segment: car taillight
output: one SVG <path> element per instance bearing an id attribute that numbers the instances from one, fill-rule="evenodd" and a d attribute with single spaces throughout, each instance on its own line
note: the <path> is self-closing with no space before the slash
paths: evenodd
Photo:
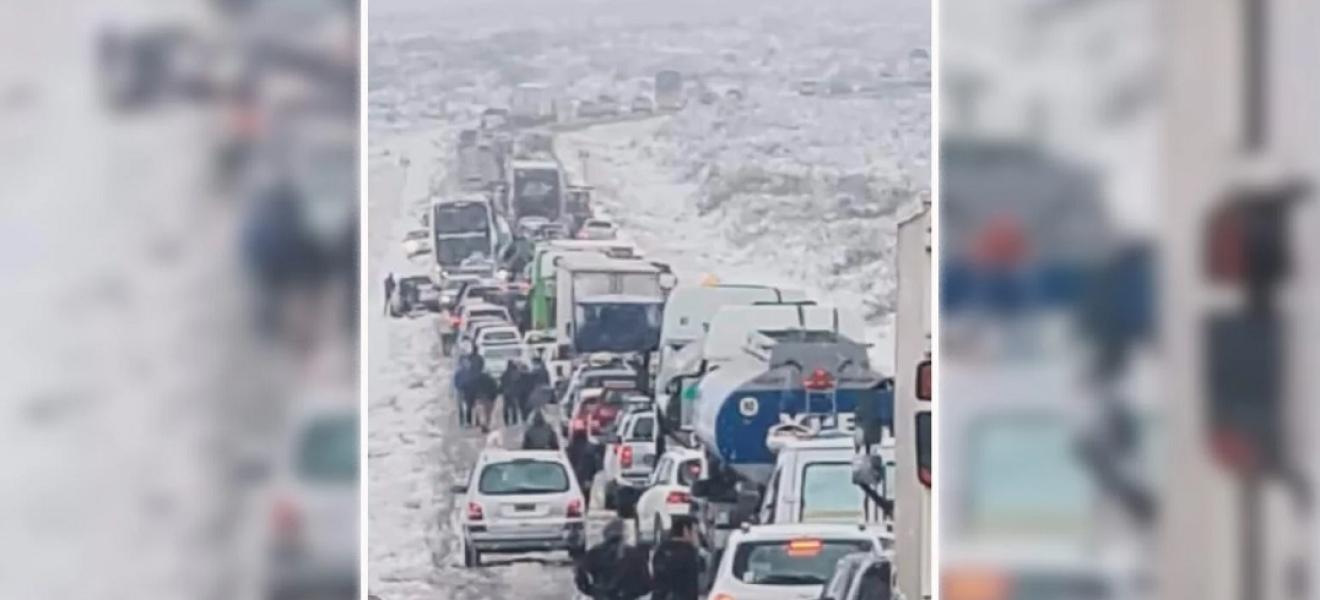
<path id="1" fill-rule="evenodd" d="M 622 446 L 620 453 L 620 459 L 621 463 L 624 468 L 631 468 L 633 461 L 633 449 L 628 446 Z"/>
<path id="2" fill-rule="evenodd" d="M 733 596 L 726 594 L 717 594 L 713 596 L 712 595 L 711 600 L 735 600 Z"/>
<path id="3" fill-rule="evenodd" d="M 286 538 L 296 536 L 300 530 L 301 520 L 297 509 L 291 502 L 286 499 L 281 499 L 274 504 L 272 511 L 272 524 L 276 534 L 282 538 Z"/>
<path id="4" fill-rule="evenodd" d="M 254 107 L 244 104 L 235 108 L 230 117 L 230 127 L 233 133 L 240 137 L 245 138 L 255 137 L 260 132 L 260 122 L 257 112 Z"/>
<path id="5" fill-rule="evenodd" d="M 567 508 L 567 517 L 582 517 L 582 503 L 579 499 L 574 499 L 569 501 Z"/>
<path id="6" fill-rule="evenodd" d="M 690 495 L 686 492 L 680 491 L 670 491 L 666 498 L 666 504 L 686 504 L 690 503 L 691 499 Z"/>
<path id="7" fill-rule="evenodd" d="M 469 520 L 482 520 L 484 517 L 483 509 L 480 505 L 474 502 L 469 502 L 467 509 L 467 515 Z"/>

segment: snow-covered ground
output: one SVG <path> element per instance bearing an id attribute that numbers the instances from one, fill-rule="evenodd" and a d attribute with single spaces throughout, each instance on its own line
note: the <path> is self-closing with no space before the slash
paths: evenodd
<path id="1" fill-rule="evenodd" d="M 462 552 L 453 522 L 455 503 L 448 488 L 464 480 L 485 442 L 478 432 L 458 427 L 456 399 L 451 392 L 451 359 L 442 357 L 434 314 L 409 320 L 384 317 L 383 289 L 369 296 L 368 471 L 369 505 L 367 541 L 368 555 L 367 590 L 389 600 L 521 598 L 555 600 L 572 597 L 572 572 L 564 553 L 516 557 L 485 556 L 486 567 L 468 570 L 462 566 Z M 374 142 L 369 171 L 369 281 L 380 282 L 389 271 L 398 272 L 409 265 L 400 243 L 405 233 L 420 226 L 413 206 L 425 202 L 431 179 L 442 174 L 449 157 L 450 147 L 432 142 L 442 132 L 421 131 Z M 519 438 L 517 428 L 504 431 L 509 445 Z M 409 168 L 398 166 L 401 155 L 410 158 Z"/>
<path id="2" fill-rule="evenodd" d="M 3 325 L 5 417 L 0 422 L 8 446 L 0 481 L 4 517 L 0 522 L 0 593 L 10 597 L 90 599 L 124 597 L 239 597 L 231 586 L 239 581 L 230 531 L 244 518 L 242 493 L 229 478 L 233 450 L 255 405 L 273 406 L 271 397 L 252 397 L 231 383 L 236 379 L 257 387 L 251 341 L 242 337 L 244 311 L 232 245 L 233 210 L 211 194 L 203 142 L 208 115 L 191 108 L 171 108 L 132 118 L 109 118 L 91 109 L 91 90 L 48 77 L 29 80 L 32 102 L 4 112 L 0 146 L 14 150 L 0 161 L 0 225 L 6 257 Z"/>
<path id="3" fill-rule="evenodd" d="M 567 131 L 556 138 L 557 152 L 576 178 L 597 187 L 596 205 L 651 257 L 669 263 L 690 283 L 710 273 L 725 281 L 774 283 L 806 289 L 820 300 L 857 310 L 869 320 L 877 367 L 887 371 L 891 365 L 893 214 L 900 204 L 916 201 L 929 190 L 929 92 L 917 86 L 893 86 L 868 95 L 842 98 L 802 97 L 792 91 L 798 79 L 849 75 L 863 79 L 880 75 L 860 65 L 901 64 L 913 48 L 929 48 L 929 4 L 915 1 L 827 2 L 798 7 L 789 16 L 764 14 L 750 5 L 703 25 L 680 27 L 664 20 L 618 26 L 592 20 L 467 25 L 447 12 L 451 5 L 396 0 L 372 3 L 368 276 L 373 292 L 369 298 L 368 591 L 388 600 L 444 598 L 567 598 L 572 594 L 571 570 L 555 556 L 505 562 L 481 569 L 464 569 L 452 521 L 455 507 L 447 489 L 463 478 L 481 449 L 481 437 L 458 427 L 449 360 L 441 358 L 434 318 L 388 319 L 383 314 L 381 282 L 388 272 L 412 271 L 400 242 L 419 222 L 428 191 L 452 161 L 450 143 L 486 104 L 500 104 L 511 82 L 523 77 L 543 78 L 571 95 L 632 89 L 668 61 L 686 61 L 696 73 L 738 81 L 747 97 L 739 104 L 691 105 L 679 114 Z M 802 12 L 818 15 L 819 28 L 800 28 Z"/>

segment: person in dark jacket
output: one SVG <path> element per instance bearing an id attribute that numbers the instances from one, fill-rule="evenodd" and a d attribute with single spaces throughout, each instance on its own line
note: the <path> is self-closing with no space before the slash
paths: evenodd
<path id="1" fill-rule="evenodd" d="M 469 366 L 472 370 L 472 372 L 477 373 L 485 372 L 485 360 L 478 351 L 474 343 L 473 347 L 467 356 Z"/>
<path id="2" fill-rule="evenodd" d="M 245 260 L 259 290 L 258 323 L 263 333 L 278 335 L 284 332 L 282 319 L 283 307 L 289 292 L 305 279 L 304 273 L 314 261 L 313 250 L 305 225 L 305 219 L 300 192 L 290 179 L 281 179 L 272 186 L 261 191 L 244 218 L 242 248 Z"/>
<path id="3" fill-rule="evenodd" d="M 542 357 L 538 355 L 533 358 L 532 365 L 530 372 L 531 378 L 531 384 L 530 388 L 534 388 L 542 385 L 549 386 L 550 381 L 548 369 Z"/>
<path id="4" fill-rule="evenodd" d="M 597 453 L 588 439 L 585 429 L 576 429 L 571 432 L 571 436 L 566 449 L 566 455 L 573 468 L 576 477 L 583 492 L 585 509 L 589 509 L 591 497 L 592 484 L 600 466 Z"/>
<path id="5" fill-rule="evenodd" d="M 577 588 L 581 593 L 595 600 L 635 600 L 650 592 L 652 585 L 645 552 L 625 542 L 625 526 L 622 520 L 616 518 L 607 523 L 603 532 L 603 541 L 589 549 L 581 559 L 576 561 L 574 581 Z"/>
<path id="6" fill-rule="evenodd" d="M 483 433 L 490 433 L 494 406 L 499 393 L 499 383 L 487 371 L 474 371 L 470 382 L 471 396 L 478 411 L 477 416 Z"/>
<path id="7" fill-rule="evenodd" d="M 517 417 L 521 420 L 529 419 L 533 411 L 530 400 L 533 384 L 533 375 L 529 368 L 524 365 L 520 365 L 518 376 L 513 383 L 513 391 L 514 403 L 517 413 Z"/>
<path id="8" fill-rule="evenodd" d="M 510 359 L 506 365 L 505 369 L 500 378 L 500 391 L 503 401 L 502 405 L 503 421 L 506 426 L 514 424 L 520 421 L 521 412 L 518 397 L 518 389 L 522 375 L 522 367 L 517 361 Z"/>
<path id="9" fill-rule="evenodd" d="M 460 424 L 464 427 L 472 426 L 472 416 L 474 399 L 470 392 L 472 387 L 470 383 L 471 377 L 470 362 L 467 356 L 460 356 L 454 377 L 454 389 L 459 401 L 459 412 Z"/>
<path id="10" fill-rule="evenodd" d="M 526 450 L 558 450 L 560 446 L 558 436 L 554 429 L 545 419 L 543 413 L 537 411 L 531 414 L 529 423 L 524 434 L 522 448 Z"/>
<path id="11" fill-rule="evenodd" d="M 699 596 L 699 580 L 702 570 L 702 560 L 697 547 L 697 534 L 695 518 L 684 515 L 674 515 L 672 519 L 668 537 L 658 545 L 652 558 L 651 571 L 655 584 L 651 600 L 697 600 Z"/>

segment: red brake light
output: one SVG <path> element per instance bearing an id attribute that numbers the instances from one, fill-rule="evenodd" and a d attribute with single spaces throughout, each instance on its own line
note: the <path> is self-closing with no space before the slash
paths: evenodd
<path id="1" fill-rule="evenodd" d="M 978 261 L 988 267 L 1008 267 L 1020 264 L 1027 254 L 1027 239 L 1017 221 L 1010 217 L 1001 217 L 990 221 L 975 242 L 973 254 Z"/>
<path id="2" fill-rule="evenodd" d="M 1240 211 L 1226 210 L 1214 216 L 1210 224 L 1209 270 L 1213 279 L 1227 281 L 1239 281 L 1244 277 L 1246 269 L 1245 242 L 1246 234 Z"/>
<path id="3" fill-rule="evenodd" d="M 1226 467 L 1239 471 L 1248 471 L 1256 467 L 1258 463 L 1255 449 L 1249 438 L 1242 432 L 1225 428 L 1214 432 L 1211 441 L 1213 455 Z"/>
<path id="4" fill-rule="evenodd" d="M 469 520 L 482 520 L 484 517 L 483 509 L 480 505 L 474 502 L 470 502 L 467 507 L 467 515 Z"/>
<path id="5" fill-rule="evenodd" d="M 803 384 L 806 389 L 811 390 L 828 390 L 834 387 L 834 380 L 830 373 L 824 369 L 816 369 L 809 377 L 805 379 Z"/>
<path id="6" fill-rule="evenodd" d="M 577 499 L 573 499 L 568 503 L 567 510 L 567 517 L 582 517 L 582 502 Z"/>
<path id="7" fill-rule="evenodd" d="M 688 493 L 681 491 L 670 491 L 666 498 L 666 504 L 686 504 L 690 503 L 691 499 L 690 495 Z"/>
<path id="8" fill-rule="evenodd" d="M 931 383 L 931 360 L 925 360 L 918 364 L 917 369 L 917 386 L 916 395 L 919 400 L 930 401 L 932 396 Z"/>
<path id="9" fill-rule="evenodd" d="M 259 117 L 255 108 L 247 105 L 241 105 L 232 115 L 232 120 L 231 125 L 235 133 L 242 137 L 254 137 L 259 133 L 260 127 Z"/>
<path id="10" fill-rule="evenodd" d="M 300 516 L 297 509 L 290 501 L 283 499 L 276 502 L 273 507 L 272 520 L 275 531 L 280 537 L 289 537 L 297 534 L 301 524 Z"/>
<path id="11" fill-rule="evenodd" d="M 633 461 L 633 449 L 628 446 L 622 446 L 620 452 L 620 459 L 621 463 L 624 468 L 631 468 Z"/>

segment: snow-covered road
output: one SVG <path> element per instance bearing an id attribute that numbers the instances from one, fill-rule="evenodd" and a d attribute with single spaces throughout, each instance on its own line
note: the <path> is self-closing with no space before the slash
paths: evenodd
<path id="1" fill-rule="evenodd" d="M 401 244 L 405 232 L 419 227 L 415 204 L 424 203 L 431 179 L 443 173 L 451 149 L 431 141 L 452 139 L 449 133 L 425 131 L 378 140 L 369 160 L 369 281 L 373 282 L 369 299 L 368 484 L 369 490 L 367 590 L 389 600 L 488 600 L 502 598 L 561 600 L 573 594 L 572 570 L 564 553 L 527 556 L 485 557 L 481 569 L 463 568 L 462 553 L 453 523 L 455 503 L 448 489 L 464 478 L 485 443 L 479 433 L 458 427 L 456 399 L 450 394 L 451 362 L 442 356 L 433 314 L 408 320 L 384 317 L 383 291 L 375 288 L 389 272 L 409 268 Z M 399 167 L 399 156 L 406 156 L 412 161 L 407 169 Z M 518 438 L 517 430 L 507 430 L 506 444 Z M 390 156 L 380 156 L 379 147 L 389 148 Z M 593 525 L 599 525 L 601 515 L 593 512 Z"/>

